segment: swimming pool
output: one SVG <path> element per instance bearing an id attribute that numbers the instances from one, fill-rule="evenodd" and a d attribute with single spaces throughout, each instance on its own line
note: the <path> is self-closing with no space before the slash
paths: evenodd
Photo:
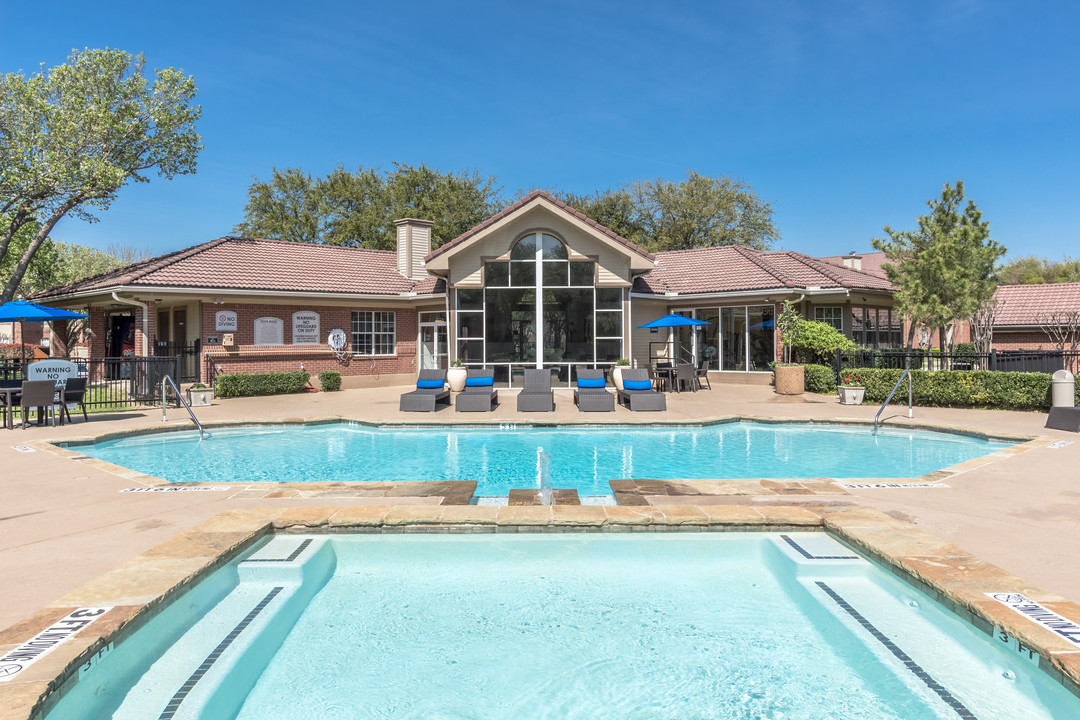
<path id="1" fill-rule="evenodd" d="M 642 535 L 617 534 L 410 536 L 276 536 L 185 594 L 140 629 L 84 667 L 77 682 L 47 715 L 48 720 L 99 718 L 354 718 L 361 717 L 740 718 L 917 720 L 965 717 L 1041 719 L 1080 716 L 1080 701 L 1034 666 L 824 533 L 682 533 Z"/>
<path id="2" fill-rule="evenodd" d="M 76 446 L 82 453 L 173 482 L 258 482 L 476 480 L 478 496 L 505 496 L 511 488 L 537 487 L 537 449 L 542 447 L 549 455 L 552 486 L 577 489 L 581 496 L 611 495 L 609 480 L 629 478 L 670 479 L 788 478 L 914 478 L 1010 446 L 1004 443 L 955 434 L 891 428 L 872 432 L 867 426 L 853 426 L 733 422 L 704 426 L 499 428 L 382 428 L 340 423 L 308 426 L 267 426 L 213 430 L 209 439 L 200 442 L 197 432 L 160 433 Z"/>

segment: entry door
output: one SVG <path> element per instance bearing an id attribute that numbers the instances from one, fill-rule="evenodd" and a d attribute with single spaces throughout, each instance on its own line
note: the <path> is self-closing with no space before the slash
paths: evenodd
<path id="1" fill-rule="evenodd" d="M 448 368 L 447 351 L 447 328 L 445 323 L 433 323 L 431 324 L 422 324 L 420 328 L 421 339 L 420 344 L 421 363 L 420 368 L 430 370 Z"/>

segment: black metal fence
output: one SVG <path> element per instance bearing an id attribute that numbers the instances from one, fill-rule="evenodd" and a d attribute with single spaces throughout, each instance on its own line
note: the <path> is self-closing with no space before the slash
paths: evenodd
<path id="1" fill-rule="evenodd" d="M 71 359 L 78 367 L 78 377 L 88 379 L 84 403 L 89 412 L 103 412 L 125 408 L 157 405 L 161 403 L 161 383 L 166 374 L 174 378 L 181 377 L 183 369 L 183 355 L 169 356 L 93 358 L 95 359 Z M 25 379 L 25 372 L 20 360 L 0 360 L 0 378 L 9 382 Z"/>
<path id="2" fill-rule="evenodd" d="M 941 370 L 979 370 L 1052 373 L 1065 368 L 1076 375 L 1080 370 L 1080 351 L 1074 352 L 1035 350 L 1000 350 L 987 353 L 961 352 L 943 353 L 936 350 L 880 349 L 858 349 L 851 351 L 837 351 L 834 363 L 834 369 L 838 377 L 845 369 L 870 368 Z"/>
<path id="3" fill-rule="evenodd" d="M 200 344 L 199 339 L 189 343 L 176 343 L 160 341 L 154 341 L 154 357 L 180 357 L 179 375 L 173 379 L 179 382 L 196 382 L 200 377 Z"/>

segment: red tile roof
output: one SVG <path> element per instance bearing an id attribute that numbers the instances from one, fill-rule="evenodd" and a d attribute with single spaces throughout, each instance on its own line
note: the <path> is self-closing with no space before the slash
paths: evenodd
<path id="1" fill-rule="evenodd" d="M 864 289 L 890 291 L 894 289 L 885 279 L 877 275 L 838 266 L 800 253 L 789 251 L 766 252 L 741 246 L 714 247 L 656 253 L 656 268 L 645 275 L 636 278 L 633 292 L 658 294 L 675 293 L 683 294 L 746 291 L 778 288 L 805 289 L 811 287 Z"/>
<path id="2" fill-rule="evenodd" d="M 105 291 L 123 287 L 177 287 L 199 289 L 236 289 L 256 291 L 278 291 L 388 295 L 408 293 L 426 294 L 444 292 L 444 282 L 432 276 L 419 280 L 408 279 L 397 272 L 397 256 L 396 252 L 299 243 L 261 239 L 226 237 L 39 293 L 35 298 L 46 298 L 98 290 Z"/>
<path id="3" fill-rule="evenodd" d="M 1000 285 L 995 294 L 998 304 L 994 322 L 995 327 L 1008 326 L 1033 326 L 1039 324 L 1039 316 L 1062 311 L 1080 311 L 1080 283 L 1059 283 L 1055 284 L 1023 285 Z"/>
<path id="4" fill-rule="evenodd" d="M 632 251 L 653 260 L 653 254 L 621 236 L 546 192 L 542 190 L 535 190 L 511 205 L 457 237 L 447 242 L 426 256 L 425 261 L 429 261 L 434 258 L 462 243 L 538 198 L 545 199 L 589 226 Z"/>

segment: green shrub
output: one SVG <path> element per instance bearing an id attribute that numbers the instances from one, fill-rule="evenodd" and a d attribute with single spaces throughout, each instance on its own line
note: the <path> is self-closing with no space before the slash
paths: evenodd
<path id="1" fill-rule="evenodd" d="M 957 407 L 971 407 L 1010 410 L 1031 410 L 1046 411 L 1050 406 L 1051 375 L 1043 373 L 973 371 L 934 371 L 912 370 L 913 403 L 920 406 Z M 867 369 L 857 370 L 866 387 L 866 401 L 876 403 L 883 403 L 904 371 L 897 369 Z M 905 404 L 907 400 L 907 380 L 892 398 L 892 404 Z"/>
<path id="2" fill-rule="evenodd" d="M 834 372 L 832 368 L 824 365 L 814 364 L 808 364 L 804 366 L 805 380 L 805 388 L 807 392 L 826 394 L 832 394 L 836 392 L 836 381 Z"/>
<path id="3" fill-rule="evenodd" d="M 807 362 L 828 363 L 832 361 L 835 356 L 837 350 L 848 351 L 855 349 L 854 343 L 831 325 L 824 322 L 803 320 L 798 327 L 798 333 L 792 343 L 792 349 L 797 357 Z"/>
<path id="4" fill-rule="evenodd" d="M 220 375 L 215 380 L 215 394 L 220 398 L 285 394 L 299 393 L 304 391 L 310 376 L 305 371 L 255 374 L 244 374 L 240 373 Z"/>
<path id="5" fill-rule="evenodd" d="M 319 374 L 319 378 L 321 389 L 326 392 L 341 390 L 341 376 L 340 372 L 334 371 L 324 371 Z"/>

